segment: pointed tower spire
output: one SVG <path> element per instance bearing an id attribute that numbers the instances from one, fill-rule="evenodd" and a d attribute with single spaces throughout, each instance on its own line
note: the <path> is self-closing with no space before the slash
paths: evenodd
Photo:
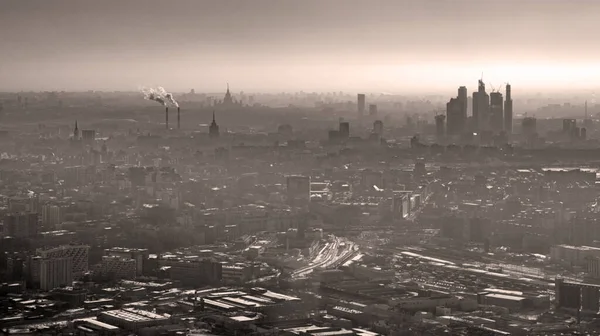
<path id="1" fill-rule="evenodd" d="M 233 99 L 231 95 L 229 87 L 229 83 L 227 83 L 227 91 L 223 100 L 223 104 L 227 105 L 231 105 L 233 103 Z"/>
<path id="2" fill-rule="evenodd" d="M 217 123 L 216 122 L 215 116 L 215 112 L 213 109 L 213 118 L 212 122 L 209 127 L 209 137 L 212 138 L 217 138 L 219 135 L 219 127 Z"/>

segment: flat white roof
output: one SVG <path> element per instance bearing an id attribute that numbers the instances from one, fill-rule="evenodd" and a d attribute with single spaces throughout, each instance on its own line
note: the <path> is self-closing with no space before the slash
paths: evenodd
<path id="1" fill-rule="evenodd" d="M 486 297 L 488 297 L 506 300 L 517 301 L 522 301 L 526 299 L 524 298 L 519 296 L 515 296 L 502 294 L 494 293 L 491 293 L 486 295 Z"/>
<path id="2" fill-rule="evenodd" d="M 255 319 L 245 316 L 241 315 L 243 316 L 236 316 L 230 317 L 231 319 L 240 322 L 242 322 L 251 321 Z"/>
<path id="3" fill-rule="evenodd" d="M 103 329 L 110 330 L 115 330 L 119 329 L 119 327 L 106 323 L 99 321 L 94 317 L 95 318 L 86 318 L 78 319 L 74 320 L 74 322 L 81 321 Z"/>
<path id="4" fill-rule="evenodd" d="M 138 322 L 154 320 L 158 320 L 167 319 L 165 316 L 157 314 L 147 311 L 130 308 L 125 308 L 125 309 L 106 311 L 102 313 L 117 318 L 128 321 L 134 322 Z"/>
<path id="5" fill-rule="evenodd" d="M 586 246 L 575 246 L 563 244 L 557 246 L 569 249 L 585 251 L 586 250 L 591 251 L 589 250 L 600 251 L 600 248 L 596 247 Z"/>
<path id="6" fill-rule="evenodd" d="M 488 288 L 483 291 L 485 291 L 500 294 L 502 294 L 512 296 L 522 296 L 524 292 L 518 291 L 507 290 L 495 288 Z"/>

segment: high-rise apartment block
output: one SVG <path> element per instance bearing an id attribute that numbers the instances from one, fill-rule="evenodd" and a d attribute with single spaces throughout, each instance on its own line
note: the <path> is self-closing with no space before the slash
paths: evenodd
<path id="1" fill-rule="evenodd" d="M 40 288 L 45 291 L 48 291 L 58 287 L 71 285 L 73 281 L 73 260 L 69 257 L 59 257 L 55 258 L 42 258 L 39 262 L 39 266 Z"/>
<path id="2" fill-rule="evenodd" d="M 134 279 L 136 276 L 136 260 L 129 258 L 124 258 L 119 256 L 113 255 L 109 255 L 107 256 L 103 256 L 100 266 L 100 270 L 101 274 L 113 280 L 128 279 Z"/>
<path id="3" fill-rule="evenodd" d="M 61 224 L 62 224 L 64 216 L 64 207 L 59 205 L 48 204 L 41 206 L 41 223 L 44 227 L 49 228 L 55 228 Z"/>
<path id="4" fill-rule="evenodd" d="M 44 259 L 71 258 L 72 260 L 73 276 L 76 278 L 80 277 L 84 273 L 88 271 L 89 255 L 89 245 L 64 245 L 62 246 L 44 250 L 40 249 L 36 252 Z"/>
<path id="5" fill-rule="evenodd" d="M 5 237 L 9 236 L 15 238 L 28 238 L 37 235 L 38 231 L 38 213 L 14 213 L 5 216 L 4 219 L 3 233 Z"/>

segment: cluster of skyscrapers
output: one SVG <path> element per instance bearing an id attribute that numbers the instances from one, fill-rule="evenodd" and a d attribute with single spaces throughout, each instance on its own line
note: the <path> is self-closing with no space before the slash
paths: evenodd
<path id="1" fill-rule="evenodd" d="M 447 137 L 451 139 L 469 139 L 477 135 L 483 142 L 487 139 L 491 140 L 495 137 L 507 137 L 512 134 L 513 118 L 513 105 L 510 84 L 506 84 L 505 91 L 506 96 L 505 99 L 500 91 L 493 91 L 488 94 L 483 81 L 479 80 L 478 90 L 473 92 L 471 101 L 469 102 L 467 88 L 463 86 L 459 87 L 457 97 L 450 99 L 446 106 L 446 115 L 439 115 L 435 117 L 436 127 L 436 132 L 439 138 Z M 468 108 L 470 102 L 472 104 L 472 114 L 470 118 L 468 115 Z"/>

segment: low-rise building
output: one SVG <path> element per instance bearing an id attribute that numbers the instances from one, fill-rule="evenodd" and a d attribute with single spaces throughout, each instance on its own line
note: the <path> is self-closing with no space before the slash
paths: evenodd
<path id="1" fill-rule="evenodd" d="M 142 328 L 155 326 L 165 324 L 169 321 L 169 316 L 156 314 L 148 311 L 131 308 L 127 308 L 123 309 L 113 310 L 102 312 L 98 317 L 99 321 L 123 328 L 130 331 L 136 331 Z"/>
<path id="2" fill-rule="evenodd" d="M 517 296 L 495 293 L 490 293 L 483 296 L 483 303 L 485 304 L 498 306 L 507 308 L 512 311 L 518 311 L 524 308 L 526 299 L 521 296 Z"/>
<path id="3" fill-rule="evenodd" d="M 596 257 L 600 257 L 600 248 L 588 246 L 557 245 L 550 248 L 550 252 L 551 260 L 557 263 L 563 264 L 571 266 L 585 266 L 588 258 Z"/>

